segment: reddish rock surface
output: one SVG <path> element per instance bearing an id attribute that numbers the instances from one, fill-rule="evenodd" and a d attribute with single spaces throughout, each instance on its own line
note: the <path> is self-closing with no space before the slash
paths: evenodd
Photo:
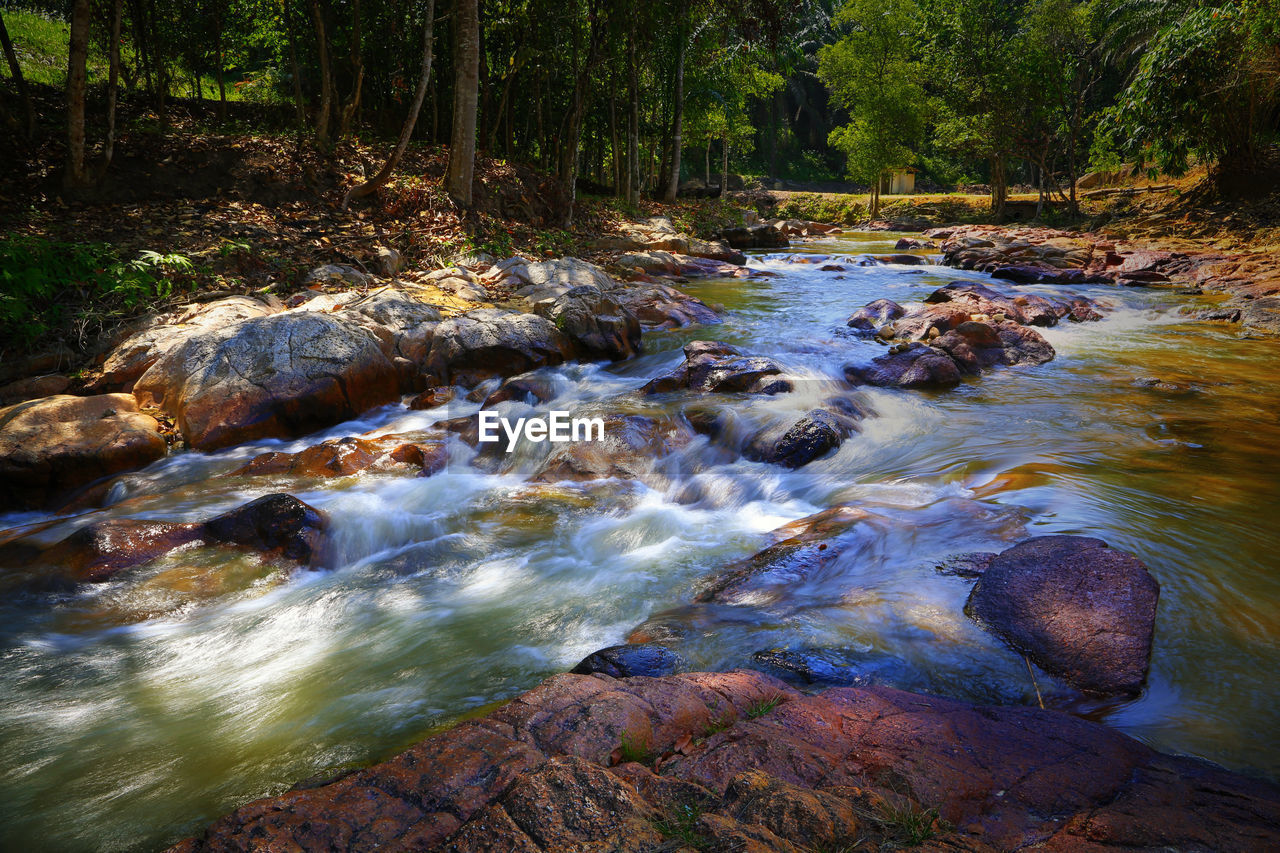
<path id="1" fill-rule="evenodd" d="M 1216 849 L 1236 852 L 1280 847 L 1280 789 L 1189 759 L 1162 755 L 1109 728 L 1056 712 L 1028 708 L 982 707 L 880 687 L 831 689 L 808 697 L 759 672 L 732 672 L 618 679 L 600 675 L 557 675 L 493 713 L 426 740 L 394 758 L 321 787 L 301 789 L 247 804 L 173 849 L 177 851 L 291 850 L 606 851 L 676 850 L 693 845 L 712 850 L 789 851 L 868 849 L 902 843 L 907 818 L 925 830 L 925 849 L 987 851 L 1042 845 L 1049 850 Z"/>
<path id="2" fill-rule="evenodd" d="M 966 604 L 966 613 L 1045 669 L 1084 691 L 1097 694 L 1137 694 L 1145 679 L 1150 657 L 1159 587 L 1142 562 L 1130 555 L 1109 548 L 1103 540 L 1073 536 L 1048 536 L 1029 539 L 1001 553 L 983 570 Z"/>
<path id="3" fill-rule="evenodd" d="M 296 453 L 268 452 L 255 457 L 228 476 L 258 476 L 281 475 L 292 477 L 334 477 L 351 475 L 363 471 L 416 471 L 425 476 L 442 470 L 448 459 L 447 450 L 443 442 L 408 441 L 402 437 L 392 435 L 373 439 L 350 437 L 329 440 Z"/>
<path id="4" fill-rule="evenodd" d="M 641 389 L 641 394 L 655 394 L 687 389 L 696 393 L 736 393 L 777 394 L 792 390 L 792 382 L 782 377 L 782 368 L 773 359 L 747 355 L 731 345 L 713 341 L 693 341 L 684 347 L 685 361 L 671 372 L 652 380 Z"/>

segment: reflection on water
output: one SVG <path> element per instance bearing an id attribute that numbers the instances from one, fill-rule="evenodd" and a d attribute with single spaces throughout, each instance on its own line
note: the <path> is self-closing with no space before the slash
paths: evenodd
<path id="1" fill-rule="evenodd" d="M 1115 306 L 1106 321 L 1046 330 L 1059 358 L 1046 365 L 993 372 L 945 394 L 864 389 L 853 392 L 876 414 L 833 455 L 794 472 L 739 460 L 696 439 L 637 481 L 531 483 L 547 446 L 527 446 L 481 471 L 461 445 L 444 473 L 423 480 L 374 475 L 311 482 L 224 476 L 263 449 L 300 449 L 328 436 L 425 431 L 437 420 L 475 410 L 464 403 L 422 413 L 391 406 L 303 441 L 261 443 L 212 455 L 185 454 L 125 479 L 111 508 L 53 524 L 38 535 L 50 542 L 100 517 L 200 519 L 269 492 L 287 490 L 331 515 L 324 572 L 297 572 L 225 550 L 185 551 L 102 585 L 36 601 L 10 593 L 0 608 L 0 845 L 8 849 L 150 849 L 192 831 L 233 806 L 305 779 L 386 756 L 445 723 L 510 696 L 646 623 L 663 627 L 694 666 L 716 668 L 750 665 L 754 651 L 808 647 L 840 648 L 890 683 L 984 701 L 1033 702 L 1034 688 L 1024 663 L 962 615 L 969 582 L 933 571 L 937 561 L 954 552 L 999 549 L 1027 535 L 1064 532 L 1097 535 L 1144 558 L 1162 585 L 1150 686 L 1141 699 L 1093 711 L 1159 748 L 1201 755 L 1236 768 L 1280 776 L 1275 691 L 1266 675 L 1280 667 L 1280 573 L 1275 572 L 1280 502 L 1280 345 L 1178 320 L 1178 298 L 1164 291 L 1074 288 Z M 692 284 L 687 290 L 728 310 L 724 325 L 647 336 L 648 355 L 619 365 L 570 366 L 551 371 L 558 395 L 546 408 L 667 414 L 690 401 L 624 396 L 679 361 L 678 346 L 697 338 L 722 339 L 779 360 L 798 381 L 797 393 L 735 405 L 745 424 L 795 417 L 839 388 L 842 364 L 876 356 L 879 346 L 848 334 L 843 318 L 874 297 L 911 302 L 951 279 L 985 277 L 931 267 L 846 266 L 834 272 L 772 256 L 752 260 L 778 277 Z M 868 512 L 850 548 L 820 572 L 775 594 L 748 596 L 730 606 L 690 605 L 699 578 L 767 544 L 767 530 L 837 503 L 853 503 Z M 844 256 L 888 251 L 895 235 L 863 235 L 811 245 L 803 251 Z M 27 514 L 0 526 L 47 521 Z"/>

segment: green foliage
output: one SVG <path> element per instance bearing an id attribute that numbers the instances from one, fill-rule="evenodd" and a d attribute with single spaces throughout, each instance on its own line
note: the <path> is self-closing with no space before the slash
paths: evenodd
<path id="1" fill-rule="evenodd" d="M 629 732 L 623 732 L 620 742 L 619 751 L 620 761 L 624 763 L 629 762 L 634 762 L 642 764 L 647 764 L 651 762 L 654 756 L 647 744 L 638 738 L 633 738 Z"/>
<path id="2" fill-rule="evenodd" d="M 707 722 L 703 729 L 703 736 L 708 737 L 727 730 L 733 726 L 736 720 L 731 711 L 727 711 L 720 716 Z"/>
<path id="3" fill-rule="evenodd" d="M 695 802 L 677 802 L 667 808 L 662 817 L 654 821 L 654 827 L 667 839 L 680 842 L 683 846 L 697 850 L 705 850 L 710 848 L 710 840 L 701 834 L 698 829 L 698 823 L 704 812 L 704 808 Z"/>
<path id="4" fill-rule="evenodd" d="M 15 235 L 0 239 L 0 338 L 24 350 L 50 337 L 70 332 L 79 334 L 172 297 L 176 284 L 186 285 L 195 269 L 186 256 L 145 251 L 133 260 L 121 260 L 113 248 L 102 244 L 71 244 Z"/>
<path id="5" fill-rule="evenodd" d="M 757 719 L 770 713 L 779 706 L 782 700 L 782 696 L 775 696 L 767 700 L 763 700 L 748 707 L 746 714 L 749 719 Z"/>
<path id="6" fill-rule="evenodd" d="M 903 805 L 884 800 L 879 806 L 875 814 L 867 815 L 878 826 L 883 836 L 883 846 L 894 848 L 905 848 L 916 847 L 948 831 L 951 827 L 941 820 L 937 809 L 933 807 L 920 809 L 909 803 Z"/>

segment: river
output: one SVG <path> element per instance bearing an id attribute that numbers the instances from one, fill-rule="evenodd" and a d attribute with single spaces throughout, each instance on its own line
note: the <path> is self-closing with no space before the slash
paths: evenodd
<path id="1" fill-rule="evenodd" d="M 179 453 L 127 478 L 108 509 L 63 519 L 39 534 L 49 543 L 101 517 L 200 520 L 269 492 L 289 491 L 332 519 L 322 571 L 293 570 L 223 550 L 182 550 L 106 583 L 39 600 L 7 591 L 0 603 L 0 849 L 153 850 L 184 836 L 245 801 L 382 758 L 470 714 L 479 713 L 624 637 L 655 613 L 682 630 L 676 648 L 697 669 L 751 665 L 753 651 L 834 646 L 861 656 L 889 684 L 981 701 L 1036 702 L 1026 663 L 962 614 L 970 582 L 935 571 L 938 560 L 956 552 L 1001 549 L 1032 534 L 1071 533 L 1097 536 L 1144 559 L 1162 586 L 1148 689 L 1133 701 L 1078 708 L 1162 750 L 1198 755 L 1244 772 L 1280 777 L 1280 704 L 1268 675 L 1280 666 L 1280 342 L 1239 339 L 1232 328 L 1185 322 L 1176 310 L 1188 300 L 1169 291 L 1097 286 L 1070 289 L 1114 305 L 1106 320 L 1044 330 L 1058 357 L 1044 366 L 997 369 L 945 393 L 863 389 L 853 394 L 874 413 L 837 452 L 794 472 L 744 460 L 699 440 L 659 461 L 645 480 L 531 485 L 527 478 L 551 446 L 524 444 L 495 471 L 478 469 L 460 444 L 443 472 L 429 478 L 359 475 L 327 480 L 227 477 L 227 473 L 264 450 L 296 450 L 333 436 L 420 431 L 479 406 L 457 402 L 421 413 L 393 405 L 301 441 L 263 441 L 214 454 Z M 849 333 L 844 318 L 872 299 L 917 300 L 947 280 L 989 278 L 937 267 L 851 266 L 841 273 L 765 254 L 750 261 L 777 277 L 682 285 L 687 292 L 726 309 L 723 325 L 645 334 L 646 355 L 614 365 L 574 365 L 548 370 L 558 395 L 539 409 L 667 414 L 691 402 L 687 397 L 635 399 L 628 393 L 681 361 L 680 346 L 696 339 L 723 340 L 777 360 L 798 380 L 795 393 L 732 404 L 744 422 L 794 418 L 840 388 L 841 365 L 878 355 L 880 345 Z M 686 608 L 699 578 L 764 546 L 768 530 L 841 502 L 872 512 L 851 552 L 777 601 L 710 610 Z M 843 256 L 890 251 L 897 234 L 848 234 L 794 250 Z M 26 514 L 0 517 L 0 529 L 50 519 Z"/>

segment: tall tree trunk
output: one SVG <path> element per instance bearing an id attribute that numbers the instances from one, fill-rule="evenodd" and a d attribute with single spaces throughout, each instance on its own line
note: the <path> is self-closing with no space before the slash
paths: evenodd
<path id="1" fill-rule="evenodd" d="M 36 125 L 33 105 L 28 88 L 2 16 L 0 16 L 0 41 L 13 79 L 23 104 L 26 120 L 26 134 L 29 140 L 34 138 Z"/>
<path id="2" fill-rule="evenodd" d="M 457 0 L 455 12 L 455 77 L 453 123 L 446 184 L 446 190 L 455 203 L 468 209 L 474 200 L 472 190 L 476 144 L 476 131 L 479 77 L 479 39 L 478 0 Z"/>
<path id="3" fill-rule="evenodd" d="M 306 125 L 306 114 L 303 95 L 300 66 L 298 61 L 289 3 L 285 0 L 284 11 L 283 15 L 287 38 L 293 83 L 293 88 L 299 144 Z"/>
<path id="4" fill-rule="evenodd" d="M 333 87 L 331 70 L 329 61 L 328 42 L 323 12 L 319 0 L 309 0 L 317 41 L 318 61 L 321 75 L 321 101 L 317 118 L 315 132 L 317 143 L 322 150 L 328 150 L 330 146 L 330 120 L 333 107 Z"/>
<path id="5" fill-rule="evenodd" d="M 609 105 L 609 122 L 612 181 L 615 196 L 622 197 L 623 190 L 622 171 L 622 160 L 620 156 L 620 140 L 617 121 L 616 96 L 616 87 L 611 86 Z"/>
<path id="6" fill-rule="evenodd" d="M 590 76 L 600 59 L 605 27 L 599 16 L 599 5 L 592 3 L 588 11 L 589 22 L 588 53 L 577 75 L 570 110 L 564 120 L 561 142 L 561 154 L 559 175 L 567 200 L 562 225 L 567 228 L 572 222 L 576 191 L 582 122 L 586 109 Z"/>
<path id="7" fill-rule="evenodd" d="M 728 192 L 729 173 L 730 141 L 727 131 L 722 138 L 722 162 L 721 181 L 719 191 L 719 197 L 722 198 L 726 197 Z"/>
<path id="8" fill-rule="evenodd" d="M 625 183 L 627 204 L 633 208 L 639 205 L 640 189 L 639 120 L 639 92 L 636 50 L 636 16 L 632 15 L 628 38 L 628 47 L 629 101 L 627 143 L 627 162 Z"/>
<path id="9" fill-rule="evenodd" d="M 217 118 L 219 122 L 225 121 L 226 113 L 226 100 L 224 70 L 223 33 L 223 24 L 224 18 L 223 7 L 220 3 L 215 5 L 216 10 L 215 25 L 216 29 L 215 34 L 216 77 L 219 93 L 219 101 L 217 113 Z"/>
<path id="10" fill-rule="evenodd" d="M 402 158 L 412 137 L 420 109 L 425 98 L 429 82 L 433 56 L 434 0 L 427 0 L 424 30 L 421 68 L 415 94 L 395 148 L 378 174 L 372 179 L 354 187 L 345 195 L 341 207 L 345 210 L 351 200 L 371 194 L 388 181 Z"/>
<path id="11" fill-rule="evenodd" d="M 65 182 L 68 188 L 84 187 L 89 181 L 85 168 L 85 119 L 86 69 L 91 7 L 89 0 L 75 0 L 71 13 L 67 94 L 68 124 L 68 149 Z"/>
<path id="12" fill-rule="evenodd" d="M 353 25 L 349 58 L 353 78 L 352 91 L 343 103 L 340 113 L 338 137 L 343 138 L 349 136 L 355 116 L 360 106 L 364 73 L 364 66 L 362 56 L 362 40 L 360 0 L 353 0 Z"/>
<path id="13" fill-rule="evenodd" d="M 684 18 L 677 29 L 678 38 L 673 99 L 672 105 L 673 113 L 671 139 L 671 170 L 663 201 L 674 203 L 677 198 L 680 180 L 684 95 L 684 71 L 687 35 Z"/>
<path id="14" fill-rule="evenodd" d="M 123 11 L 123 0 L 114 0 L 113 4 L 109 45 L 109 79 L 108 83 L 107 126 L 103 158 L 98 174 L 99 182 L 104 177 L 113 158 L 116 135 L 116 121 L 118 94 L 118 86 L 120 63 L 121 31 Z"/>
<path id="15" fill-rule="evenodd" d="M 1005 155 L 1002 153 L 991 156 L 991 209 L 994 219 L 998 222 L 1003 218 L 1007 193 L 1007 182 Z"/>

